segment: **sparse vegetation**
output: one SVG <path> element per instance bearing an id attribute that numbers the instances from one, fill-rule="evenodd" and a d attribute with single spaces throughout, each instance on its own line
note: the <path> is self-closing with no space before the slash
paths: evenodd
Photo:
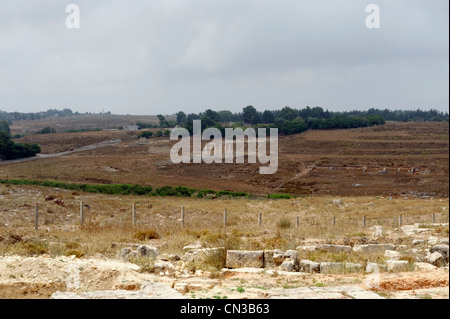
<path id="1" fill-rule="evenodd" d="M 0 184 L 15 185 L 30 185 L 64 189 L 89 193 L 93 193 L 115 195 L 155 196 L 162 197 L 191 197 L 197 194 L 197 197 L 204 197 L 209 194 L 219 197 L 245 197 L 249 195 L 244 192 L 218 191 L 220 192 L 209 190 L 198 190 L 180 186 L 176 187 L 166 186 L 154 189 L 150 186 L 121 184 L 115 185 L 72 184 L 50 181 L 37 181 L 13 179 L 15 180 L 0 180 Z"/>
<path id="2" fill-rule="evenodd" d="M 150 138 L 155 134 L 151 131 L 145 131 L 141 132 L 138 136 L 138 138 L 143 138 L 148 139 Z"/>
<path id="3" fill-rule="evenodd" d="M 135 231 L 134 238 L 140 241 L 144 241 L 154 239 L 159 239 L 160 237 L 158 233 L 154 230 L 150 229 L 151 230 L 140 230 L 136 232 Z"/>
<path id="4" fill-rule="evenodd" d="M 18 248 L 24 250 L 24 254 L 30 256 L 37 256 L 45 254 L 48 252 L 48 244 L 43 241 L 39 239 L 33 239 L 33 240 L 21 242 L 18 245 L 23 247 Z"/>
<path id="5" fill-rule="evenodd" d="M 35 132 L 36 135 L 43 134 L 51 134 L 56 133 L 56 130 L 54 128 L 48 127 L 46 127 L 41 130 Z"/>
<path id="6" fill-rule="evenodd" d="M 288 229 L 292 227 L 291 221 L 290 220 L 286 218 L 282 218 L 277 224 L 277 228 L 278 227 L 282 229 Z"/>
<path id="7" fill-rule="evenodd" d="M 142 272 L 153 273 L 155 268 L 154 265 L 155 264 L 153 259 L 144 257 L 139 257 L 135 258 L 132 258 L 130 261 L 134 263 L 140 267 Z"/>
<path id="8" fill-rule="evenodd" d="M 270 199 L 289 199 L 296 198 L 296 196 L 288 194 L 269 194 L 268 197 Z"/>

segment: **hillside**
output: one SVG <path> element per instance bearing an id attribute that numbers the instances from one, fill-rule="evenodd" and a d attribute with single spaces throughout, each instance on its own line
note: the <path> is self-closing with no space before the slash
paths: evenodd
<path id="1" fill-rule="evenodd" d="M 449 123 L 406 123 L 392 122 L 382 126 L 350 130 L 310 131 L 302 134 L 280 137 L 279 171 L 274 175 L 258 175 L 260 164 L 174 164 L 170 162 L 169 152 L 174 143 L 167 138 L 152 138 L 148 140 L 137 140 L 138 131 L 111 131 L 30 135 L 16 141 L 27 143 L 39 143 L 44 154 L 61 152 L 108 140 L 123 140 L 119 145 L 70 154 L 66 156 L 33 162 L 0 166 L 0 177 L 40 180 L 54 180 L 66 182 L 112 184 L 121 183 L 149 185 L 159 187 L 167 185 L 176 186 L 186 186 L 201 189 L 244 191 L 255 194 L 290 193 L 299 195 L 386 196 L 448 197 Z"/>

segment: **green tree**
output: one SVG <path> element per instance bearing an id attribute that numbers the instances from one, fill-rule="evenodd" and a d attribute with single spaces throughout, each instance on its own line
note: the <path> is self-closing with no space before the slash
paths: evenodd
<path id="1" fill-rule="evenodd" d="M 162 115 L 157 115 L 158 118 L 160 122 L 160 128 L 168 128 L 169 126 L 169 124 L 165 117 Z"/>
<path id="2" fill-rule="evenodd" d="M 183 112 L 181 111 L 177 113 L 177 125 L 179 126 L 183 126 L 187 124 L 187 115 Z"/>
<path id="3" fill-rule="evenodd" d="M 3 132 L 8 133 L 6 134 L 11 134 L 10 129 L 9 123 L 5 120 L 1 121 L 0 122 L 0 131 Z"/>
<path id="4" fill-rule="evenodd" d="M 220 117 L 220 121 L 223 122 L 233 122 L 235 117 L 233 113 L 230 111 L 219 111 L 218 113 Z"/>
<path id="5" fill-rule="evenodd" d="M 11 140 L 11 136 L 5 132 L 0 131 L 0 159 L 4 160 L 17 159 L 34 156 L 39 153 L 40 153 L 41 149 L 37 144 L 16 144 Z"/>
<path id="6" fill-rule="evenodd" d="M 276 124 L 279 129 L 279 132 L 285 135 L 299 134 L 308 130 L 308 126 L 304 120 L 300 117 L 298 117 L 292 121 L 288 121 L 284 119 L 280 119 L 276 121 Z"/>
<path id="7" fill-rule="evenodd" d="M 262 119 L 262 123 L 266 124 L 270 124 L 275 122 L 275 118 L 273 112 L 268 110 L 266 110 L 263 112 Z"/>
<path id="8" fill-rule="evenodd" d="M 220 126 L 221 124 L 221 120 L 220 116 L 217 112 L 210 109 L 207 109 L 201 118 L 202 122 L 202 128 L 206 128 Z"/>
<path id="9" fill-rule="evenodd" d="M 378 115 L 371 115 L 367 117 L 367 121 L 369 126 L 382 125 L 384 125 L 386 122 L 384 118 Z"/>
<path id="10" fill-rule="evenodd" d="M 243 109 L 243 120 L 245 123 L 253 125 L 260 124 L 262 120 L 261 121 L 261 116 L 258 112 L 253 106 L 249 105 Z"/>
<path id="11" fill-rule="evenodd" d="M 3 131 L 0 131 L 0 158 L 3 160 L 7 159 L 10 152 L 15 142 L 11 141 L 11 138 L 9 134 Z"/>
<path id="12" fill-rule="evenodd" d="M 281 110 L 279 117 L 280 115 L 280 118 L 288 121 L 292 121 L 296 119 L 299 114 L 298 111 L 287 106 Z"/>

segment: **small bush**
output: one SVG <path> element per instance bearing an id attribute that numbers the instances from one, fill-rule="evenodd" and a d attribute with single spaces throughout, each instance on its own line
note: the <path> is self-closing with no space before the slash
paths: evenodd
<path id="1" fill-rule="evenodd" d="M 217 252 L 219 253 L 212 254 L 207 257 L 201 262 L 190 262 L 186 264 L 186 269 L 192 273 L 196 271 L 196 270 L 200 270 L 207 271 L 211 273 L 211 278 L 219 278 L 221 275 L 221 271 L 225 265 L 226 260 L 226 256 L 225 252 Z"/>
<path id="2" fill-rule="evenodd" d="M 269 194 L 268 197 L 270 199 L 290 199 L 295 198 L 295 196 L 288 194 Z"/>
<path id="3" fill-rule="evenodd" d="M 138 136 L 138 138 L 144 138 L 148 139 L 152 137 L 153 136 L 153 132 L 149 131 L 143 131 L 145 132 L 141 132 Z"/>
<path id="4" fill-rule="evenodd" d="M 288 247 L 289 243 L 290 242 L 286 239 L 279 236 L 274 237 L 264 238 L 263 241 L 265 249 L 279 249 L 283 250 Z"/>
<path id="5" fill-rule="evenodd" d="M 46 127 L 34 133 L 37 135 L 42 134 L 49 134 L 56 133 L 56 130 L 53 128 L 50 127 Z"/>
<path id="6" fill-rule="evenodd" d="M 245 291 L 245 289 L 241 286 L 237 288 L 236 291 L 240 293 L 244 293 Z"/>
<path id="7" fill-rule="evenodd" d="M 45 242 L 38 240 L 32 240 L 34 241 L 30 241 L 22 243 L 23 247 L 25 251 L 25 254 L 30 256 L 41 255 L 46 254 L 48 251 L 48 246 Z"/>
<path id="8" fill-rule="evenodd" d="M 68 249 L 78 249 L 80 248 L 80 244 L 76 242 L 69 242 L 65 244 L 65 248 Z"/>
<path id="9" fill-rule="evenodd" d="M 85 256 L 85 253 L 79 250 L 73 249 L 71 250 L 66 250 L 65 254 L 63 255 L 68 256 L 75 256 L 77 258 L 81 258 Z"/>
<path id="10" fill-rule="evenodd" d="M 140 230 L 136 232 L 135 231 L 134 238 L 140 241 L 142 241 L 154 239 L 158 239 L 160 238 L 158 233 L 154 230 Z"/>
<path id="11" fill-rule="evenodd" d="M 243 245 L 243 241 L 241 238 L 237 237 L 231 237 L 226 239 L 226 250 L 240 250 Z"/>
<path id="12" fill-rule="evenodd" d="M 434 232 L 438 234 L 443 235 L 448 237 L 449 235 L 449 226 L 443 227 L 444 226 L 439 226 L 435 228 Z"/>
<path id="13" fill-rule="evenodd" d="M 154 260 L 150 258 L 140 257 L 136 257 L 138 258 L 132 258 L 130 261 L 140 267 L 142 272 L 153 273 L 154 271 Z"/>
<path id="14" fill-rule="evenodd" d="M 283 229 L 288 229 L 292 227 L 291 221 L 290 220 L 286 218 L 282 218 L 277 224 L 277 227 Z"/>

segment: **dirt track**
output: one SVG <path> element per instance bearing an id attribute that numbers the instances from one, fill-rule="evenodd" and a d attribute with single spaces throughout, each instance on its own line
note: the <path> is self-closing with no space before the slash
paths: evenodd
<path id="1" fill-rule="evenodd" d="M 52 154 L 39 154 L 35 157 L 26 158 L 13 160 L 0 161 L 0 165 L 14 164 L 46 159 L 55 158 L 79 152 L 88 151 L 104 147 L 113 146 L 118 144 L 122 142 L 122 140 L 110 140 L 98 143 L 85 146 L 75 149 L 68 151 Z"/>

